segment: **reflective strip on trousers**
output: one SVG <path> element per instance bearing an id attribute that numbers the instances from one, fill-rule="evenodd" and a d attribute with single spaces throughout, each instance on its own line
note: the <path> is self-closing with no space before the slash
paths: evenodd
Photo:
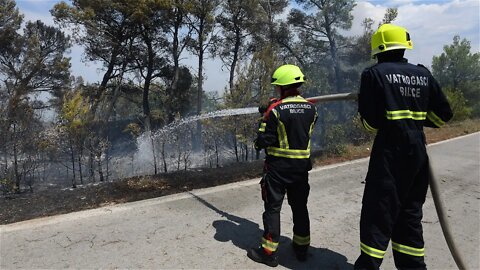
<path id="1" fill-rule="evenodd" d="M 424 255 L 424 248 L 416 248 L 400 244 L 396 243 L 392 241 L 392 249 L 398 252 L 413 256 L 423 257 Z"/>
<path id="2" fill-rule="evenodd" d="M 263 122 L 260 124 L 259 130 L 257 131 L 261 132 L 265 132 L 266 124 L 267 123 Z"/>
<path id="3" fill-rule="evenodd" d="M 272 156 L 288 158 L 295 159 L 306 159 L 310 157 L 310 149 L 303 150 L 291 149 L 285 149 L 274 147 L 268 147 L 267 150 L 267 154 Z"/>
<path id="4" fill-rule="evenodd" d="M 378 130 L 370 126 L 366 120 L 364 119 L 362 119 L 362 123 L 365 128 L 367 131 L 373 131 L 371 132 L 376 131 Z"/>
<path id="5" fill-rule="evenodd" d="M 397 110 L 395 111 L 386 111 L 386 118 L 389 120 L 412 119 L 415 120 L 425 120 L 427 117 L 427 112 L 419 111 L 401 110 Z"/>
<path id="6" fill-rule="evenodd" d="M 441 127 L 446 123 L 432 111 L 429 111 L 427 114 L 427 118 L 438 127 Z"/>
<path id="7" fill-rule="evenodd" d="M 383 250 L 376 249 L 367 245 L 363 243 L 360 243 L 361 251 L 362 251 L 366 254 L 372 257 L 376 258 L 383 259 L 384 255 L 385 255 L 386 251 L 381 251 Z"/>
<path id="8" fill-rule="evenodd" d="M 299 236 L 294 234 L 293 238 L 293 242 L 298 245 L 309 245 L 310 243 L 310 236 L 304 236 L 306 237 Z"/>
<path id="9" fill-rule="evenodd" d="M 262 237 L 261 241 L 261 245 L 263 248 L 272 252 L 275 252 L 277 248 L 279 243 L 273 242 Z"/>

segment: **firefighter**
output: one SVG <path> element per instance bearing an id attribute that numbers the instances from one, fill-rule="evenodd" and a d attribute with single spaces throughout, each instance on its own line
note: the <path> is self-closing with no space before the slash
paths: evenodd
<path id="1" fill-rule="evenodd" d="M 247 256 L 253 260 L 273 267 L 278 265 L 277 250 L 280 237 L 280 211 L 286 193 L 293 215 L 293 238 L 292 245 L 298 260 L 302 261 L 306 260 L 308 248 L 310 244 L 310 233 L 307 203 L 310 187 L 308 181 L 308 172 L 312 167 L 310 159 L 310 141 L 314 124 L 317 118 L 317 114 L 315 106 L 300 96 L 299 87 L 304 83 L 305 78 L 300 68 L 294 65 L 282 65 L 273 73 L 272 82 L 280 98 L 271 104 L 266 110 L 258 131 L 258 135 L 255 144 L 256 149 L 266 149 L 266 156 L 264 170 L 264 175 L 261 181 L 262 199 L 264 203 L 264 210 L 263 217 L 264 231 L 260 247 L 248 251 Z"/>
<path id="2" fill-rule="evenodd" d="M 365 182 L 360 222 L 360 245 L 361 253 L 354 265 L 354 269 L 379 269 L 391 239 L 395 266 L 399 269 L 426 269 L 424 258 L 424 242 L 422 232 L 422 207 L 425 200 L 428 187 L 428 158 L 426 150 L 426 142 L 423 126 L 438 128 L 444 125 L 453 115 L 449 104 L 438 83 L 424 66 L 410 64 L 404 57 L 405 50 L 413 48 L 409 33 L 405 28 L 390 24 L 383 24 L 373 35 L 371 41 L 372 56 L 377 59 L 377 64 L 365 69 L 362 73 L 358 104 L 358 109 L 363 125 L 367 130 L 376 132 Z"/>

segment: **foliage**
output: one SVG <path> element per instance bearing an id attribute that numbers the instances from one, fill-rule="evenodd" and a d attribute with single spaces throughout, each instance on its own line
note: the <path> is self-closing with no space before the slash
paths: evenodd
<path id="1" fill-rule="evenodd" d="M 472 112 L 472 108 L 467 106 L 466 101 L 463 94 L 460 90 L 457 90 L 449 88 L 444 88 L 446 89 L 443 89 L 446 95 L 453 112 L 453 116 L 452 121 L 461 121 L 471 117 Z"/>
<path id="2" fill-rule="evenodd" d="M 193 0 L 188 18 L 188 23 L 193 30 L 193 35 L 192 40 L 188 42 L 189 48 L 198 58 L 197 89 L 196 103 L 197 103 L 196 113 L 200 114 L 202 110 L 204 91 L 203 93 L 204 71 L 203 69 L 204 59 L 208 56 L 206 55 L 213 44 L 218 42 L 219 37 L 215 29 L 215 17 L 218 13 L 220 0 Z"/>
<path id="3" fill-rule="evenodd" d="M 141 133 L 141 127 L 136 123 L 131 123 L 127 125 L 127 127 L 122 131 L 129 134 L 134 138 L 138 137 Z"/>
<path id="4" fill-rule="evenodd" d="M 459 36 L 455 36 L 451 45 L 444 45 L 444 51 L 441 55 L 432 57 L 432 73 L 442 87 L 449 88 L 454 92 L 458 90 L 462 93 L 466 100 L 466 105 L 473 109 L 473 116 L 480 116 L 480 53 L 478 52 L 472 53 L 470 42 L 465 39 L 461 40 Z"/>
<path id="5" fill-rule="evenodd" d="M 86 126 L 86 118 L 89 111 L 88 103 L 83 98 L 80 91 L 75 92 L 66 94 L 64 100 L 60 117 L 63 121 L 62 122 L 62 126 L 65 127 L 72 136 L 79 135 Z"/>
<path id="6" fill-rule="evenodd" d="M 0 0 L 0 75 L 2 79 L 0 85 L 0 103 L 2 107 L 0 111 L 0 134 L 2 138 L 0 145 L 0 153 L 2 169 L 0 177 L 5 177 L 13 182 L 13 189 L 19 193 L 22 185 L 28 185 L 32 191 L 33 180 L 40 164 L 43 160 L 41 153 L 41 148 L 43 124 L 39 110 L 53 106 L 57 108 L 61 102 L 64 91 L 68 87 L 70 78 L 69 69 L 70 65 L 69 60 L 64 55 L 70 45 L 69 37 L 65 36 L 61 31 L 40 21 L 24 23 L 22 31 L 20 31 L 24 17 L 19 13 L 14 1 Z M 48 97 L 48 102 L 38 99 L 39 93 L 46 93 Z"/>
<path id="7" fill-rule="evenodd" d="M 226 66 L 230 73 L 229 80 L 229 90 L 233 89 L 237 65 L 240 60 L 249 56 L 253 51 L 253 42 L 250 37 L 254 28 L 257 17 L 256 9 L 258 6 L 258 0 L 252 0 L 238 1 L 230 0 L 224 0 L 221 7 L 223 12 L 217 17 L 217 22 L 221 25 L 222 37 L 217 44 L 217 52 L 222 62 Z"/>
<path id="8" fill-rule="evenodd" d="M 343 125 L 339 124 L 332 124 L 327 127 L 326 130 L 324 139 L 325 139 L 324 151 L 328 154 L 339 155 L 345 153 L 346 149 L 346 131 Z"/>
<path id="9" fill-rule="evenodd" d="M 321 65 L 333 67 L 328 71 L 333 80 L 329 82 L 337 93 L 343 91 L 343 85 L 342 70 L 340 56 L 341 45 L 345 39 L 340 33 L 340 30 L 347 30 L 351 28 L 353 17 L 351 13 L 355 5 L 354 0 L 320 0 L 296 0 L 298 4 L 302 5 L 303 9 L 292 9 L 288 18 L 288 22 L 293 25 L 298 33 L 298 37 L 303 44 L 302 48 L 312 48 L 312 54 L 309 60 L 316 65 Z"/>
<path id="10" fill-rule="evenodd" d="M 344 126 L 345 130 L 346 128 L 347 138 L 349 139 L 348 143 L 351 143 L 356 146 L 372 141 L 376 134 L 376 132 L 367 131 L 364 127 L 362 123 L 361 124 L 360 116 L 357 114 L 351 121 L 347 122 Z"/>

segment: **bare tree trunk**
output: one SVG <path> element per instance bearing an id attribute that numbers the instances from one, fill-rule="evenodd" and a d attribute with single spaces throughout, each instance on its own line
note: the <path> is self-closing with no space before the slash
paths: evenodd
<path id="1" fill-rule="evenodd" d="M 109 168 L 110 168 L 109 164 L 110 158 L 109 151 L 108 148 L 105 152 L 106 162 L 106 173 L 105 180 L 108 181 L 109 181 L 110 172 Z"/>
<path id="2" fill-rule="evenodd" d="M 147 73 L 144 79 L 143 95 L 142 100 L 143 112 L 145 120 L 144 119 L 145 130 L 150 132 L 151 128 L 151 122 L 149 100 L 149 94 L 151 82 L 153 78 L 154 60 L 154 52 L 151 37 L 146 33 L 144 33 L 143 36 L 144 41 L 147 46 L 147 53 L 148 57 L 147 68 Z"/>
<path id="3" fill-rule="evenodd" d="M 183 158 L 184 164 L 184 170 L 185 172 L 188 168 L 188 160 L 190 156 L 188 152 L 189 151 L 185 151 Z"/>
<path id="4" fill-rule="evenodd" d="M 43 166 L 42 177 L 42 181 L 45 182 L 46 180 L 46 176 L 47 164 L 46 159 L 47 158 L 43 157 Z"/>
<path id="5" fill-rule="evenodd" d="M 157 158 L 155 148 L 155 144 L 153 136 L 151 132 L 150 131 L 146 131 L 150 133 L 147 135 L 149 136 L 152 148 L 152 152 L 154 168 L 154 174 L 156 175 L 158 174 L 157 163 Z"/>
<path id="6" fill-rule="evenodd" d="M 82 162 L 83 150 L 81 146 L 79 150 L 78 161 L 79 173 L 80 181 L 82 185 L 84 184 L 83 181 L 82 164 Z"/>
<path id="7" fill-rule="evenodd" d="M 203 49 L 204 43 L 203 35 L 204 29 L 203 20 L 200 26 L 199 45 L 200 51 L 199 49 L 198 66 L 199 64 L 198 71 L 198 76 L 197 99 L 197 115 L 200 115 L 202 110 L 202 106 L 203 84 L 203 71 L 204 51 L 204 47 Z M 196 130 L 196 136 L 193 136 L 194 140 L 193 141 L 193 149 L 200 149 L 202 141 L 201 139 L 202 129 L 201 121 L 197 121 Z"/>
<path id="8" fill-rule="evenodd" d="M 238 60 L 238 56 L 240 48 L 241 40 L 241 33 L 237 31 L 236 34 L 236 39 L 234 47 L 233 56 L 232 62 L 230 66 L 229 85 L 230 89 L 230 93 L 232 93 L 234 85 L 233 82 L 234 82 L 235 72 L 236 67 Z"/>
<path id="9" fill-rule="evenodd" d="M 248 161 L 248 156 L 249 158 L 248 152 L 249 154 L 248 144 L 244 144 L 245 150 L 245 161 Z"/>
<path id="10" fill-rule="evenodd" d="M 98 170 L 99 174 L 100 182 L 104 182 L 104 176 L 102 167 L 101 152 L 100 155 L 97 160 Z"/>
<path id="11" fill-rule="evenodd" d="M 15 181 L 15 185 L 14 189 L 17 194 L 18 192 L 19 194 L 20 190 L 21 177 L 18 170 L 18 155 L 16 142 L 15 141 L 13 145 L 14 161 L 14 169 Z"/>
<path id="12" fill-rule="evenodd" d="M 69 145 L 70 151 L 70 152 L 72 167 L 73 176 L 72 181 L 72 188 L 76 188 L 76 179 L 75 164 L 75 160 L 74 151 L 71 140 L 70 142 L 70 147 Z"/>
<path id="13" fill-rule="evenodd" d="M 131 158 L 131 174 L 127 176 L 131 176 L 135 175 L 135 166 L 134 161 L 135 157 L 134 153 L 132 153 Z"/>
<path id="14" fill-rule="evenodd" d="M 239 162 L 238 144 L 236 135 L 236 131 L 237 131 L 235 127 L 233 137 L 234 150 L 236 158 L 236 161 Z"/>
<path id="15" fill-rule="evenodd" d="M 95 182 L 94 164 L 95 155 L 94 157 L 93 151 L 90 151 L 89 158 L 89 170 L 90 176 L 89 174 L 90 182 Z"/>
<path id="16" fill-rule="evenodd" d="M 16 125 L 17 124 L 13 123 L 13 135 L 14 137 L 12 141 L 13 141 L 13 146 L 14 164 L 14 168 L 15 184 L 14 189 L 15 193 L 19 193 L 20 191 L 20 181 L 21 183 L 20 175 L 18 169 L 18 156 L 17 141 L 15 137 L 16 131 Z"/>
<path id="17" fill-rule="evenodd" d="M 216 161 L 216 167 L 219 168 L 219 154 L 218 147 L 218 143 L 215 139 L 214 142 L 215 151 Z"/>
<path id="18" fill-rule="evenodd" d="M 180 169 L 181 155 L 182 154 L 181 151 L 179 144 L 177 147 L 177 155 L 178 153 L 177 160 L 177 171 L 181 170 Z"/>
<path id="19" fill-rule="evenodd" d="M 30 179 L 32 180 L 28 181 L 29 188 L 31 193 L 35 192 L 33 190 L 33 186 L 35 178 L 36 166 L 36 162 L 34 162 L 34 164 L 32 168 L 31 178 Z"/>
<path id="20" fill-rule="evenodd" d="M 162 141 L 162 146 L 161 151 L 163 164 L 164 170 L 164 172 L 167 172 L 167 166 L 165 152 L 165 143 L 166 142 Z"/>

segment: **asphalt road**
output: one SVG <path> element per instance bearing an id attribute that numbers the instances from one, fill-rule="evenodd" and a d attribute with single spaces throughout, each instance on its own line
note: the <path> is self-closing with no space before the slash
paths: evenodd
<path id="1" fill-rule="evenodd" d="M 259 178 L 238 183 L 160 198 L 5 225 L 0 227 L 0 269 L 54 269 L 65 268 L 88 269 L 134 269 L 143 268 L 208 269 L 269 268 L 253 262 L 246 257 L 246 249 L 257 245 L 262 232 L 261 216 L 263 207 L 258 184 Z M 285 201 L 282 212 L 282 236 L 279 249 L 280 259 L 280 268 L 297 269 L 352 269 L 352 265 L 359 254 L 359 216 L 364 185 L 361 183 L 366 174 L 368 158 L 316 169 L 310 173 L 311 193 L 309 200 L 312 232 L 311 239 L 312 246 L 307 262 L 299 263 L 295 259 L 290 248 L 292 221 L 290 208 Z M 479 255 L 480 239 L 480 132 L 431 146 L 429 151 L 447 209 L 450 225 L 461 253 L 470 269 L 480 269 Z M 424 206 L 424 229 L 426 262 L 429 269 L 457 269 L 444 240 L 430 193 Z M 394 269 L 390 249 L 382 265 L 382 269 Z"/>

